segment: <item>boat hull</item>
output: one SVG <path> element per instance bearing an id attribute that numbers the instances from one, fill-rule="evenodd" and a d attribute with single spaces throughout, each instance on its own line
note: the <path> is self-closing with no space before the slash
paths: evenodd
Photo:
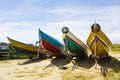
<path id="1" fill-rule="evenodd" d="M 66 46 L 67 54 L 73 56 L 82 56 L 87 55 L 87 46 L 80 40 L 74 35 L 70 32 L 66 32 L 68 33 L 63 34 L 63 39 L 64 43 Z"/>
<path id="2" fill-rule="evenodd" d="M 8 39 L 10 43 L 15 49 L 17 53 L 25 54 L 29 56 L 36 56 L 37 55 L 38 47 L 31 45 L 26 44 L 12 39 L 8 38 Z"/>
<path id="3" fill-rule="evenodd" d="M 42 45 L 46 50 L 50 52 L 51 53 L 46 53 L 47 55 L 54 56 L 59 56 L 63 55 L 63 53 L 64 45 L 52 37 L 45 33 L 39 29 L 39 40 L 41 41 Z"/>
<path id="4" fill-rule="evenodd" d="M 95 33 L 91 31 L 91 32 L 87 40 L 87 44 L 89 47 L 93 55 L 94 53 L 95 55 L 95 51 L 97 56 L 98 54 L 98 56 L 101 55 L 108 55 L 109 53 L 110 48 L 112 47 L 112 43 L 111 42 L 105 34 L 100 30 L 99 32 Z M 96 43 L 95 36 L 97 36 L 98 37 L 97 44 Z M 96 48 L 97 45 L 97 52 L 96 52 L 95 48 Z"/>

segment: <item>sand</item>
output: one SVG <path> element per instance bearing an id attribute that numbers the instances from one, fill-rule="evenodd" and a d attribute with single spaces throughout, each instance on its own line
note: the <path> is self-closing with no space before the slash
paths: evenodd
<path id="1" fill-rule="evenodd" d="M 100 66 L 98 65 L 96 70 L 95 68 L 95 64 L 93 64 L 86 60 L 84 61 L 85 60 L 80 61 L 78 66 L 80 67 L 76 69 L 73 69 L 72 64 L 72 63 L 68 61 L 64 58 L 56 58 L 54 59 L 46 59 L 36 60 L 22 59 L 6 60 L 4 60 L 0 61 L 0 80 L 66 80 L 64 79 L 63 78 L 67 72 L 72 72 L 74 74 L 75 72 L 75 75 L 80 73 L 85 76 L 86 75 L 100 73 Z M 120 54 L 112 54 L 112 56 L 117 58 L 117 62 L 118 62 L 115 66 L 119 68 L 120 67 L 119 63 L 120 65 Z M 63 70 L 65 69 L 59 69 L 60 66 L 64 66 L 68 69 Z M 97 80 L 98 78 L 98 76 L 101 77 L 101 76 L 97 75 L 96 76 L 93 80 Z M 111 64 L 111 65 L 115 63 L 113 62 L 109 63 Z M 114 62 L 114 57 L 113 60 Z M 85 80 L 84 78 L 83 80 Z"/>

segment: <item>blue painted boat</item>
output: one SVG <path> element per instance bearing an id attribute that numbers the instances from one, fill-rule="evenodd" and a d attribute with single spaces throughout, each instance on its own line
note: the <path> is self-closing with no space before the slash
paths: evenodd
<path id="1" fill-rule="evenodd" d="M 65 54 L 63 54 L 64 50 L 64 45 L 60 42 L 49 35 L 45 33 L 39 29 L 39 33 L 38 31 L 39 35 L 39 39 L 42 44 L 42 45 L 46 50 L 50 52 L 51 53 L 46 53 L 47 55 L 54 56 L 60 56 Z"/>

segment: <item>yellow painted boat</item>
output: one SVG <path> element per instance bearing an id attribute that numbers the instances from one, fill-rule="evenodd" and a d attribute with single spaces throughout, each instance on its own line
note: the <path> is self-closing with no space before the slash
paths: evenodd
<path id="1" fill-rule="evenodd" d="M 91 32 L 87 40 L 87 44 L 91 51 L 93 56 L 96 57 L 101 57 L 103 55 L 108 55 L 109 53 L 110 48 L 112 47 L 112 43 L 111 42 L 108 38 L 102 31 L 100 28 L 100 25 L 95 23 L 96 24 L 93 24 L 91 28 Z"/>
<path id="2" fill-rule="evenodd" d="M 29 57 L 36 56 L 37 55 L 38 47 L 28 44 L 23 43 L 12 39 L 8 37 L 7 37 L 11 45 L 15 48 L 16 52 L 28 55 Z"/>

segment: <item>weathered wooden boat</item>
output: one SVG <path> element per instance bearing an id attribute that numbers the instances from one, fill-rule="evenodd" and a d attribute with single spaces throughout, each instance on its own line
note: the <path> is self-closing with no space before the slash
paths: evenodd
<path id="1" fill-rule="evenodd" d="M 63 53 L 64 49 L 64 45 L 60 42 L 54 38 L 49 35 L 45 33 L 39 29 L 39 39 L 42 44 L 43 47 L 48 51 L 50 52 L 46 53 L 46 55 L 48 55 L 52 57 L 53 56 L 60 56 L 65 55 Z"/>
<path id="2" fill-rule="evenodd" d="M 15 49 L 18 54 L 21 53 L 19 54 L 24 54 L 30 58 L 37 56 L 38 47 L 37 47 L 33 45 L 23 43 L 12 39 L 8 37 L 7 37 L 10 43 Z"/>
<path id="3" fill-rule="evenodd" d="M 62 29 L 63 35 L 63 41 L 65 45 L 66 49 L 65 48 L 66 52 L 66 56 L 67 55 L 75 57 L 76 55 L 76 57 L 83 56 L 87 56 L 87 47 L 83 42 L 70 32 L 68 28 L 67 27 L 63 27 Z"/>
<path id="4" fill-rule="evenodd" d="M 110 40 L 108 38 L 102 31 L 100 25 L 95 23 L 96 24 L 93 24 L 91 28 L 91 32 L 87 40 L 87 44 L 90 49 L 92 53 L 90 56 L 91 57 L 97 58 L 108 57 L 109 51 L 112 46 L 112 44 Z"/>

